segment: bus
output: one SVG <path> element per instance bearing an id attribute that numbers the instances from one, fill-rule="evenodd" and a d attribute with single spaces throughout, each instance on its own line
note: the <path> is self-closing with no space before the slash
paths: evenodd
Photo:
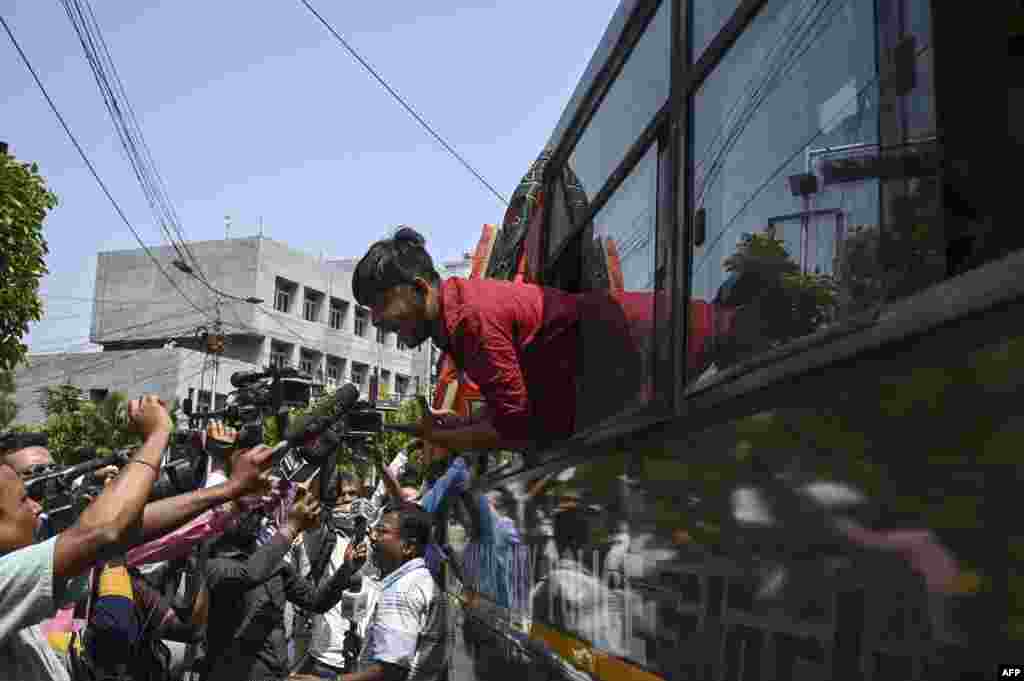
<path id="1" fill-rule="evenodd" d="M 500 679 L 672 680 L 989 678 L 1000 660 L 982 654 L 999 642 L 1024 651 L 1023 585 L 1011 565 L 1024 554 L 1024 535 L 1010 522 L 1024 444 L 1024 252 L 1002 201 L 1007 176 L 994 150 L 1021 150 L 1020 119 L 1003 128 L 1002 34 L 964 44 L 973 4 L 931 0 L 622 0 L 543 152 L 519 184 L 501 226 L 484 228 L 475 275 L 532 282 L 609 302 L 630 298 L 641 310 L 610 321 L 600 304 L 579 325 L 576 435 L 534 452 L 480 456 L 471 493 L 480 503 L 450 505 L 443 526 L 456 570 L 446 570 L 452 681 Z M 476 402 L 454 397 L 451 371 L 435 405 Z"/>

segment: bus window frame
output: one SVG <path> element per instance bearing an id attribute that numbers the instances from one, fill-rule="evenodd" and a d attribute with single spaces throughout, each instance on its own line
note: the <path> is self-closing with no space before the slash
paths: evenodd
<path id="1" fill-rule="evenodd" d="M 989 291 L 985 279 L 993 276 L 993 264 L 1011 278 L 1018 251 L 973 271 L 936 284 L 903 300 L 891 301 L 841 323 L 729 368 L 697 387 L 687 384 L 685 354 L 689 334 L 687 309 L 691 296 L 693 213 L 689 188 L 693 163 L 692 99 L 695 92 L 725 59 L 730 49 L 766 5 L 768 0 L 744 0 L 700 55 L 689 53 L 692 13 L 691 0 L 662 0 L 672 3 L 673 30 L 671 79 L 668 100 L 644 128 L 593 200 L 581 221 L 553 254 L 543 249 L 542 281 L 552 281 L 552 271 L 564 257 L 581 257 L 566 251 L 579 246 L 578 236 L 592 229 L 591 222 L 654 142 L 664 135 L 675 148 L 676 168 L 669 192 L 675 222 L 662 223 L 673 225 L 671 267 L 665 281 L 671 300 L 674 356 L 672 360 L 674 392 L 668 419 L 690 418 L 704 408 L 768 386 L 777 381 L 838 362 L 851 353 L 867 351 L 904 333 L 923 333 L 939 324 L 946 312 L 938 291 L 969 303 L 972 295 L 981 297 L 961 313 L 982 307 L 994 296 L 1007 300 L 1018 293 Z M 623 0 L 548 143 L 553 152 L 543 181 L 550 190 L 559 177 L 580 138 L 660 6 L 656 1 Z M 665 415 L 640 411 L 623 414 L 615 424 L 599 424 L 551 451 L 541 459 L 562 456 L 580 446 L 590 447 L 623 433 L 633 432 L 667 420 Z M 665 204 L 659 190 L 659 210 Z"/>

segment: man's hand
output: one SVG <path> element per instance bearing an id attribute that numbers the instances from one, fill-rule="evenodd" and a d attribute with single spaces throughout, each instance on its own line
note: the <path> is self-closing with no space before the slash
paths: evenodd
<path id="1" fill-rule="evenodd" d="M 119 467 L 112 465 L 100 469 L 94 472 L 94 476 L 97 481 L 102 483 L 105 486 L 112 482 L 116 478 L 120 471 Z"/>
<path id="2" fill-rule="evenodd" d="M 344 564 L 349 565 L 353 573 L 359 570 L 365 562 L 367 558 L 367 545 L 365 541 L 358 544 L 350 543 L 346 549 L 344 556 Z"/>
<path id="3" fill-rule="evenodd" d="M 313 495 L 308 493 L 305 489 L 300 487 L 297 491 L 296 499 L 288 513 L 287 526 L 293 537 L 315 527 L 320 522 L 320 501 Z"/>
<path id="4" fill-rule="evenodd" d="M 428 407 L 427 416 L 433 417 L 433 421 L 438 427 L 447 428 L 457 427 L 466 424 L 468 420 L 450 409 L 433 409 Z"/>
<path id="5" fill-rule="evenodd" d="M 172 427 L 171 419 L 164 402 L 154 395 L 148 395 L 140 399 L 130 401 L 128 410 L 129 416 L 136 429 L 147 439 L 156 434 L 170 434 Z"/>
<path id="6" fill-rule="evenodd" d="M 238 438 L 238 432 L 236 429 L 226 426 L 221 421 L 212 421 L 207 425 L 206 435 L 208 440 L 215 440 L 227 444 L 232 444 L 236 442 Z"/>
<path id="7" fill-rule="evenodd" d="M 265 474 L 271 467 L 272 448 L 265 445 L 259 445 L 253 448 L 239 452 L 233 459 L 231 474 L 229 481 L 235 487 L 232 491 L 234 498 L 244 496 L 263 496 L 270 493 L 272 486 L 271 480 Z"/>

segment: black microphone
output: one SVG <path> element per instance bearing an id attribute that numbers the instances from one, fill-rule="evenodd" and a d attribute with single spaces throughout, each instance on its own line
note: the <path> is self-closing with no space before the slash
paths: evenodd
<path id="1" fill-rule="evenodd" d="M 335 396 L 336 418 L 322 417 L 313 419 L 304 426 L 301 431 L 285 438 L 273 449 L 272 459 L 273 465 L 279 464 L 289 450 L 323 434 L 340 417 L 349 411 L 358 402 L 359 390 L 354 384 L 347 383 L 336 391 Z"/>
<path id="2" fill-rule="evenodd" d="M 127 453 L 119 452 L 102 458 L 90 460 L 67 468 L 61 469 L 25 480 L 26 489 L 31 489 L 47 481 L 56 479 L 65 485 L 78 478 L 105 467 L 112 465 L 124 465 L 128 459 Z"/>
<path id="3" fill-rule="evenodd" d="M 353 407 L 358 401 L 359 397 L 359 390 L 353 383 L 347 383 L 335 392 L 335 404 L 340 411 L 347 411 Z"/>
<path id="4" fill-rule="evenodd" d="M 232 374 L 229 379 L 232 386 L 236 388 L 242 388 L 249 384 L 266 377 L 265 372 L 251 371 L 239 371 Z"/>

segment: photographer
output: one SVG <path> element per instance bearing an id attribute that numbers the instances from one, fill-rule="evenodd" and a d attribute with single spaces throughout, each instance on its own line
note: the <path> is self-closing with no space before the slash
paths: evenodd
<path id="1" fill-rule="evenodd" d="M 124 552 L 128 547 L 161 534 L 212 507 L 260 488 L 262 470 L 269 464 L 270 449 L 254 449 L 241 458 L 231 481 L 217 487 L 167 499 L 146 506 L 151 487 L 159 473 L 161 455 L 171 433 L 171 422 L 164 404 L 154 395 L 129 403 L 129 416 L 144 438 L 144 443 L 121 472 L 82 513 L 71 528 L 41 543 L 33 544 L 41 506 L 28 497 L 22 479 L 9 464 L 0 465 L 0 680 L 68 679 L 68 674 L 43 636 L 37 624 L 52 615 L 65 598 L 68 579 L 86 573 L 96 563 Z"/>
<path id="2" fill-rule="evenodd" d="M 308 580 L 299 577 L 295 568 L 284 562 L 285 555 L 300 534 L 317 526 L 320 520 L 320 506 L 314 496 L 299 488 L 296 499 L 278 533 L 266 544 L 257 548 L 258 515 L 252 514 L 239 526 L 228 531 L 218 542 L 205 568 L 210 600 L 207 645 L 207 665 L 202 678 L 206 681 L 266 681 L 283 679 L 288 671 L 284 619 L 284 607 L 286 599 L 308 611 L 324 613 L 340 600 L 345 589 L 351 586 L 351 576 L 366 562 L 366 544 L 350 545 L 344 554 L 344 564 L 333 576 L 318 587 Z"/>
<path id="3" fill-rule="evenodd" d="M 359 572 L 359 589 L 354 585 L 344 592 L 341 600 L 326 612 L 312 617 L 312 638 L 307 657 L 298 668 L 299 673 L 333 679 L 347 668 L 346 650 L 351 654 L 355 642 L 361 633 L 353 630 L 361 625 L 370 599 L 369 588 L 371 565 L 367 562 Z M 365 518 L 353 511 L 354 501 L 359 497 L 360 481 L 351 474 L 343 472 L 337 478 L 337 501 L 332 513 L 332 527 L 326 525 L 303 534 L 303 548 L 311 560 L 324 560 L 322 578 L 328 580 L 345 567 L 346 555 L 351 544 L 365 541 Z M 321 551 L 329 551 L 329 556 L 321 556 Z M 312 575 L 316 579 L 322 576 Z"/>

